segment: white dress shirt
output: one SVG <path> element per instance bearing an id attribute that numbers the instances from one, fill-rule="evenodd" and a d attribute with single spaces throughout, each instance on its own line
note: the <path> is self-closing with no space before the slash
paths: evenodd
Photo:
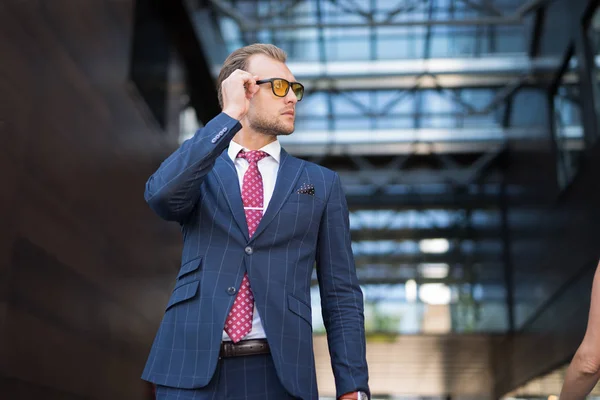
<path id="1" fill-rule="evenodd" d="M 273 194 L 279 167 L 281 151 L 281 146 L 278 140 L 276 140 L 260 149 L 270 155 L 264 158 L 257 163 L 263 182 L 263 216 Z M 231 141 L 228 150 L 228 155 L 234 163 L 238 176 L 241 191 L 243 183 L 243 177 L 249 165 L 248 160 L 241 158 L 237 158 L 237 154 L 242 150 L 249 151 L 248 149 L 244 148 L 238 143 Z M 255 304 L 253 313 L 252 330 L 243 340 L 254 339 L 262 339 L 267 338 L 259 315 Z M 225 331 L 223 331 L 223 340 L 227 342 L 231 340 Z"/>

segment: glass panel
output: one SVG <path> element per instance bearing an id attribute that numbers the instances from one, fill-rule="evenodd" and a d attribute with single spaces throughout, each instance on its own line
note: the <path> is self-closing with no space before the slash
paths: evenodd
<path id="1" fill-rule="evenodd" d="M 328 121 L 325 119 L 318 119 L 307 117 L 302 118 L 298 117 L 295 123 L 295 130 L 298 131 L 321 130 L 328 130 Z"/>
<path id="2" fill-rule="evenodd" d="M 527 51 L 527 43 L 525 39 L 527 37 L 525 28 L 521 26 L 512 26 L 506 27 L 498 26 L 494 28 L 495 30 L 495 39 L 496 53 L 523 53 Z"/>
<path id="3" fill-rule="evenodd" d="M 291 17 L 291 22 L 301 24 L 317 24 L 316 6 L 315 2 L 309 1 L 307 2 L 300 2 L 294 6 L 294 11 Z"/>
<path id="4" fill-rule="evenodd" d="M 423 34 L 418 36 L 410 37 L 396 37 L 382 36 L 377 39 L 376 46 L 377 57 L 382 60 L 397 59 L 415 59 L 422 58 L 424 54 L 424 44 L 425 42 Z"/>
<path id="5" fill-rule="evenodd" d="M 511 119 L 508 124 L 511 126 L 534 127 L 546 126 L 549 119 L 547 101 L 548 103 L 546 90 L 539 88 L 523 88 L 513 97 Z"/>
<path id="6" fill-rule="evenodd" d="M 329 93 L 320 92 L 316 93 L 312 93 L 304 96 L 302 101 L 297 103 L 296 107 L 297 113 L 298 118 L 307 118 L 311 116 L 324 116 L 328 115 L 328 109 L 327 98 L 329 95 Z"/>
<path id="7" fill-rule="evenodd" d="M 466 128 L 470 127 L 497 126 L 499 125 L 499 122 L 493 113 L 485 115 L 466 115 L 462 121 L 462 126 Z"/>
<path id="8" fill-rule="evenodd" d="M 291 62 L 301 61 L 306 62 L 315 62 L 320 61 L 320 58 L 318 42 L 315 40 L 296 40 L 294 41 L 289 41 L 286 46 L 288 57 L 288 61 Z"/>
<path id="9" fill-rule="evenodd" d="M 421 109 L 423 112 L 440 113 L 447 113 L 452 112 L 458 109 L 456 103 L 450 98 L 442 93 L 435 91 L 422 91 L 421 94 L 422 102 Z"/>
<path id="10" fill-rule="evenodd" d="M 362 28 L 345 28 L 343 29 L 324 29 L 326 56 L 329 61 L 366 60 L 370 58 L 370 43 L 368 29 Z"/>
<path id="11" fill-rule="evenodd" d="M 355 91 L 353 92 L 347 92 L 333 96 L 333 109 L 335 115 L 349 115 L 364 114 L 372 110 L 372 97 L 370 92 L 360 91 Z"/>
<path id="12" fill-rule="evenodd" d="M 507 330 L 505 292 L 502 285 L 461 285 L 438 283 L 417 284 L 415 280 L 410 279 L 403 283 L 362 285 L 362 289 L 365 296 L 365 327 L 367 335 L 384 334 L 403 334 L 467 332 L 501 332 Z M 313 331 L 318 334 L 325 333 L 321 311 L 321 305 L 318 287 L 314 286 L 311 291 L 313 315 Z"/>
<path id="13" fill-rule="evenodd" d="M 407 129 L 414 128 L 414 119 L 412 116 L 408 117 L 395 117 L 383 116 L 385 117 L 380 117 L 375 120 L 377 128 L 382 129 Z"/>
<path id="14" fill-rule="evenodd" d="M 356 23 L 365 23 L 365 18 L 356 11 L 365 10 L 365 7 L 355 7 L 351 4 L 345 5 L 345 7 L 341 7 L 333 2 L 325 1 L 321 1 L 322 19 L 323 23 L 341 23 L 345 24 Z"/>
<path id="15" fill-rule="evenodd" d="M 386 99 L 387 95 L 382 99 L 387 102 L 378 105 L 381 107 L 388 105 L 386 111 L 390 114 L 400 113 L 403 114 L 410 114 L 412 115 L 415 111 L 415 97 L 414 93 L 404 91 L 402 92 L 396 91 Z"/>
<path id="16" fill-rule="evenodd" d="M 359 117 L 354 118 L 336 117 L 334 120 L 335 128 L 338 130 L 367 130 L 371 128 L 372 124 L 372 119 L 365 117 Z"/>
<path id="17" fill-rule="evenodd" d="M 240 35 L 240 31 L 238 25 L 230 18 L 224 17 L 220 19 L 221 33 L 225 41 L 230 41 L 237 40 Z"/>
<path id="18" fill-rule="evenodd" d="M 338 2 L 322 1 L 321 6 L 321 21 L 325 24 L 365 24 L 365 27 L 325 28 L 323 32 L 326 40 L 327 60 L 370 60 L 372 50 L 378 59 L 418 59 L 424 56 L 426 33 L 430 31 L 430 57 L 469 57 L 508 53 L 524 53 L 527 49 L 525 26 L 514 25 L 474 26 L 428 26 L 424 24 L 412 26 L 379 26 L 372 28 L 366 28 L 367 18 L 364 14 L 372 11 L 370 3 L 356 2 Z M 277 2 L 256 2 L 236 1 L 236 10 L 243 15 L 256 15 L 257 11 L 265 23 L 286 24 L 316 25 L 318 21 L 316 2 L 301 2 L 287 9 Z M 298 29 L 259 32 L 255 38 L 281 45 L 289 52 L 291 61 L 317 61 L 318 36 L 316 27 L 311 29 L 316 33 L 309 38 Z M 426 21 L 429 17 L 431 3 L 416 1 L 412 2 L 386 1 L 373 1 L 375 22 L 397 22 Z M 433 4 L 433 18 L 437 20 L 453 20 L 482 18 L 491 15 L 480 7 L 474 7 L 461 1 L 439 0 Z M 231 27 L 222 26 L 223 35 L 229 48 L 235 48 L 240 45 L 241 36 L 238 31 L 232 36 Z M 493 2 L 494 8 L 509 15 L 518 7 L 508 2 Z M 310 51 L 293 50 L 299 46 Z M 221 15 L 221 20 L 229 19 Z M 375 41 L 371 36 L 373 32 Z"/>
<path id="19" fill-rule="evenodd" d="M 422 115 L 420 120 L 421 128 L 449 128 L 456 127 L 457 123 L 457 117 L 450 115 Z"/>

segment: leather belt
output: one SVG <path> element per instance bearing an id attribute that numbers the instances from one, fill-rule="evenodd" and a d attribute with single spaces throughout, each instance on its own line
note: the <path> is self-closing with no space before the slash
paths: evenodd
<path id="1" fill-rule="evenodd" d="M 220 352 L 220 358 L 226 358 L 244 356 L 266 354 L 270 354 L 270 348 L 266 339 L 252 339 L 250 340 L 245 340 L 235 343 L 227 341 L 221 343 Z"/>

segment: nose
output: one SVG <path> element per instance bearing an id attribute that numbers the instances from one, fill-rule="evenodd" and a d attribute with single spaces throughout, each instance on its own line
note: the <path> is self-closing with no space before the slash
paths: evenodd
<path id="1" fill-rule="evenodd" d="M 291 88 L 290 88 L 286 96 L 285 95 L 285 100 L 286 104 L 296 104 L 298 101 L 294 92 Z"/>

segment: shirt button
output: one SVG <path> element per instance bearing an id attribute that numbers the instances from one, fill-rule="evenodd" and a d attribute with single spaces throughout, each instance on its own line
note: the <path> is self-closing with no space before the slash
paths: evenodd
<path id="1" fill-rule="evenodd" d="M 244 249 L 244 250 L 247 255 L 249 255 L 253 254 L 253 250 L 252 247 L 248 246 Z"/>
<path id="2" fill-rule="evenodd" d="M 230 295 L 234 295 L 236 292 L 236 291 L 235 287 L 230 287 L 227 289 L 227 293 Z"/>

